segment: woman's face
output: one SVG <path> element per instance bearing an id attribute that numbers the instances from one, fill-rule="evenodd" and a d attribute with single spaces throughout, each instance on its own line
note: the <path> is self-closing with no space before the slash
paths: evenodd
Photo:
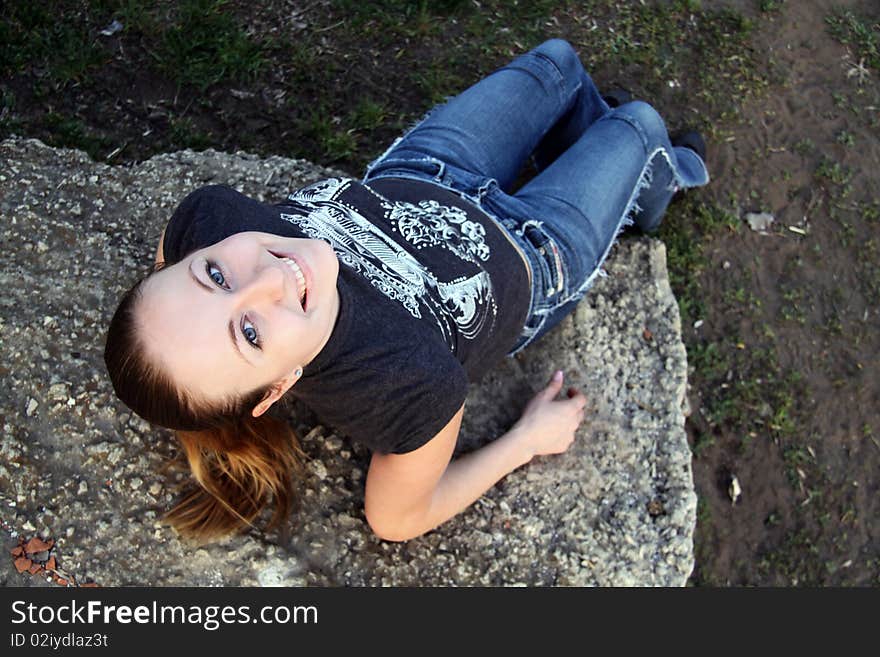
<path id="1" fill-rule="evenodd" d="M 179 386 L 206 402 L 220 401 L 229 396 L 244 394 L 262 386 L 277 382 L 277 394 L 255 415 L 264 411 L 298 379 L 294 371 L 307 365 L 319 352 L 331 335 L 340 305 L 336 286 L 339 264 L 330 245 L 320 240 L 287 238 L 261 232 L 243 232 L 194 253 L 153 275 L 144 285 L 143 298 L 137 310 L 149 359 L 158 359 L 160 366 Z"/>

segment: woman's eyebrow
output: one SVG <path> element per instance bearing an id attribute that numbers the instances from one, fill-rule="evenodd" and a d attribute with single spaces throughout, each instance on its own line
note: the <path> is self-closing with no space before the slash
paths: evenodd
<path id="1" fill-rule="evenodd" d="M 206 284 L 198 278 L 192 269 L 192 262 L 187 270 L 193 280 L 199 285 L 210 292 L 215 292 L 215 288 Z"/>

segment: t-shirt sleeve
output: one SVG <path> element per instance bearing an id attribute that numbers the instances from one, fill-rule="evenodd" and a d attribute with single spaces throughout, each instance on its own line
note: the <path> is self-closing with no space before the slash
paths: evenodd
<path id="1" fill-rule="evenodd" d="M 214 194 L 219 190 L 221 186 L 209 186 L 197 190 L 186 196 L 176 208 L 166 227 L 163 243 L 163 253 L 166 264 L 170 266 L 178 262 L 189 254 L 212 243 L 210 235 L 211 230 L 209 218 L 211 214 L 208 206 L 214 202 Z"/>
<path id="2" fill-rule="evenodd" d="M 195 190 L 185 197 L 175 210 L 165 230 L 163 251 L 167 265 L 175 264 L 192 252 L 218 242 L 234 234 L 246 231 L 268 232 L 297 237 L 302 233 L 286 222 L 279 221 L 277 212 L 270 207 L 240 193 L 227 185 L 208 185 Z"/>
<path id="3" fill-rule="evenodd" d="M 394 357 L 373 359 L 368 364 L 362 361 L 336 370 L 337 375 L 323 380 L 314 387 L 313 394 L 299 394 L 300 398 L 325 422 L 374 452 L 402 454 L 415 450 L 427 443 L 443 429 L 463 404 L 467 395 L 468 381 L 463 367 L 448 351 L 444 353 L 431 342 Z"/>
<path id="4" fill-rule="evenodd" d="M 364 425 L 360 431 L 363 440 L 374 452 L 402 454 L 418 449 L 435 437 L 449 422 L 465 401 L 467 394 L 467 376 L 462 366 L 452 356 L 432 363 L 406 363 L 404 368 L 397 372 L 392 372 L 393 384 L 387 387 L 375 406 L 369 425 Z"/>

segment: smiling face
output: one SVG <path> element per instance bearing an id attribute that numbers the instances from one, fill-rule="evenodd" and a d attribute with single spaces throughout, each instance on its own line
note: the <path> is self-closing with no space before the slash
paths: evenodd
<path id="1" fill-rule="evenodd" d="M 243 232 L 195 252 L 175 264 L 160 271 L 145 282 L 137 313 L 148 358 L 155 359 L 180 387 L 207 403 L 242 395 L 269 384 L 277 384 L 270 399 L 256 414 L 263 412 L 297 380 L 296 369 L 305 367 L 322 349 L 331 335 L 340 306 L 336 285 L 339 263 L 330 245 L 320 240 L 289 238 L 258 232 Z"/>

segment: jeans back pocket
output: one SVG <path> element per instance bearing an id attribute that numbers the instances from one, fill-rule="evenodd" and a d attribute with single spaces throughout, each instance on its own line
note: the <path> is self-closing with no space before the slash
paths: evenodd
<path id="1" fill-rule="evenodd" d="M 542 261 L 546 266 L 545 287 L 543 293 L 548 302 L 555 302 L 557 296 L 564 290 L 565 275 L 561 257 L 557 244 L 543 229 L 539 222 L 525 222 L 523 229 L 523 235 L 535 248 Z"/>

